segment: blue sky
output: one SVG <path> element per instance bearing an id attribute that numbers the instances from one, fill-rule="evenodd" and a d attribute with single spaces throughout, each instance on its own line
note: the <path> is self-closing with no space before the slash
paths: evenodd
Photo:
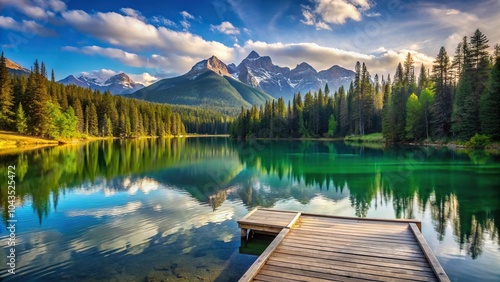
<path id="1" fill-rule="evenodd" d="M 318 70 L 326 69 L 336 64 L 353 70 L 356 61 L 366 62 L 370 72 L 382 74 L 393 73 L 397 64 L 410 51 L 417 62 L 430 66 L 440 47 L 445 46 L 449 54 L 453 55 L 456 46 L 463 36 L 469 36 L 479 27 L 489 38 L 491 48 L 500 41 L 500 0 L 475 1 L 323 0 L 283 0 L 263 1 L 234 0 L 118 1 L 0 0 L 0 47 L 7 57 L 29 68 L 36 59 L 43 60 L 49 69 L 54 69 L 58 79 L 84 72 L 107 76 L 117 72 L 125 72 L 137 81 L 149 83 L 157 79 L 186 73 L 196 62 L 215 55 L 227 63 L 239 63 L 253 49 L 261 55 L 270 55 L 275 64 L 292 68 L 305 60 Z"/>

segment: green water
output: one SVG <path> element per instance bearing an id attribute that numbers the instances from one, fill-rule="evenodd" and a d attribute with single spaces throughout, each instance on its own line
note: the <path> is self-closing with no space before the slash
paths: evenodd
<path id="1" fill-rule="evenodd" d="M 2 250 L 0 258 L 0 280 L 23 281 L 31 280 L 42 281 L 158 281 L 172 279 L 183 281 L 236 281 L 257 258 L 251 254 L 258 245 L 241 244 L 236 221 L 256 206 L 305 211 L 333 215 L 386 218 L 415 218 L 422 221 L 423 234 L 452 281 L 500 281 L 500 157 L 479 152 L 457 152 L 445 149 L 425 148 L 401 148 L 381 149 L 347 145 L 342 143 L 299 141 L 236 142 L 226 138 L 189 138 L 112 141 L 97 141 L 81 145 L 58 147 L 10 155 L 0 156 L 0 205 L 3 219 L 0 224 L 0 239 Z M 9 165 L 16 165 L 16 275 L 9 275 L 5 266 L 7 262 L 7 169 Z"/>

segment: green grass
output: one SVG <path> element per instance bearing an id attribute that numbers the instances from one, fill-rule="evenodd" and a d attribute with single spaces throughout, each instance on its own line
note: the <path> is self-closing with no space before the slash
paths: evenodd
<path id="1" fill-rule="evenodd" d="M 344 139 L 344 141 L 358 142 L 375 143 L 384 143 L 385 141 L 384 137 L 383 137 L 382 133 L 371 133 L 373 134 L 363 135 L 364 136 L 358 135 L 354 135 L 346 136 Z"/>

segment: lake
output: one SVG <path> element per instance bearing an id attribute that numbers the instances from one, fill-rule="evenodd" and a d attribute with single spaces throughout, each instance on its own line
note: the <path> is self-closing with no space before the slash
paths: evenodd
<path id="1" fill-rule="evenodd" d="M 462 152 L 428 147 L 390 148 L 363 147 L 356 144 L 308 141 L 265 141 L 239 142 L 224 138 L 186 138 L 182 139 L 156 139 L 96 141 L 78 145 L 61 146 L 16 154 L 0 156 L 0 205 L 3 219 L 0 224 L 1 257 L 0 280 L 74 281 L 158 281 L 172 279 L 182 281 L 236 281 L 258 257 L 240 253 L 240 232 L 236 222 L 256 206 L 303 211 L 332 215 L 383 218 L 415 218 L 422 221 L 423 235 L 452 281 L 500 281 L 500 157 L 482 152 Z M 16 165 L 16 273 L 13 277 L 6 271 L 8 206 L 6 185 L 8 165 Z"/>

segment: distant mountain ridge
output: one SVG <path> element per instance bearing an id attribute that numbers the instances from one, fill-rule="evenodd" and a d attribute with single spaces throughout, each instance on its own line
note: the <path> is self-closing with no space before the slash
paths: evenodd
<path id="1" fill-rule="evenodd" d="M 129 94 L 134 92 L 145 87 L 143 84 L 135 82 L 127 75 L 124 73 L 120 73 L 110 77 L 106 79 L 99 77 L 82 75 L 77 78 L 75 76 L 71 75 L 57 82 L 67 85 L 71 84 L 86 88 L 90 88 L 94 90 L 98 90 L 102 92 L 109 91 L 113 94 Z"/>
<path id="2" fill-rule="evenodd" d="M 234 113 L 242 107 L 249 108 L 255 104 L 264 104 L 266 100 L 272 100 L 273 97 L 264 92 L 249 85 L 243 83 L 233 78 L 230 73 L 227 65 L 214 56 L 211 58 L 201 61 L 194 65 L 190 71 L 183 75 L 177 77 L 164 79 L 135 92 L 132 97 L 153 102 L 166 103 L 180 105 L 198 106 L 217 110 L 223 112 L 230 113 Z"/>
<path id="3" fill-rule="evenodd" d="M 237 67 L 233 63 L 229 68 L 232 75 L 240 81 L 247 84 L 262 90 L 276 98 L 281 97 L 288 99 L 292 98 L 294 93 L 300 92 L 305 93 L 309 91 L 316 91 L 325 86 L 328 82 L 330 90 L 338 89 L 341 85 L 348 86 L 356 74 L 352 71 L 335 65 L 328 69 L 318 72 L 306 62 L 299 63 L 293 70 L 287 67 L 281 67 L 273 64 L 272 59 L 268 56 L 261 56 L 253 50 Z"/>
<path id="4" fill-rule="evenodd" d="M 30 71 L 29 69 L 25 68 L 18 64 L 6 58 L 6 65 L 9 72 L 10 73 L 16 75 L 29 75 Z"/>

